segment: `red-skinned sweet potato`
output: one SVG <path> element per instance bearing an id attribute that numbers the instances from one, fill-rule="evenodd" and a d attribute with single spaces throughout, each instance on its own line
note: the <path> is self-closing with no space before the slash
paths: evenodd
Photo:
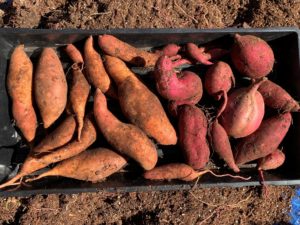
<path id="1" fill-rule="evenodd" d="M 33 67 L 32 63 L 30 59 L 27 55 L 24 50 L 24 45 L 18 45 L 14 50 L 11 56 L 7 78 L 7 86 L 8 92 L 12 100 L 12 111 L 13 117 L 16 122 L 16 126 L 20 129 L 23 135 L 28 142 L 32 141 L 35 137 L 37 122 L 36 114 L 32 104 L 32 93 Z"/>
<path id="2" fill-rule="evenodd" d="M 262 95 L 264 99 L 265 105 L 272 108 L 280 110 L 282 112 L 298 112 L 300 109 L 299 103 L 293 99 L 287 91 L 286 91 L 281 87 L 273 82 L 269 80 L 267 80 L 262 83 L 258 89 L 258 90 Z"/>
<path id="3" fill-rule="evenodd" d="M 288 131 L 292 121 L 291 113 L 286 113 L 284 114 L 277 115 L 263 121 L 260 126 L 258 130 L 257 130 L 252 134 L 240 140 L 235 149 L 236 149 L 235 160 L 237 165 L 245 164 L 246 163 L 266 156 L 270 154 L 276 150 Z"/>
<path id="4" fill-rule="evenodd" d="M 270 170 L 275 169 L 279 167 L 284 163 L 285 159 L 285 155 L 281 150 L 277 149 L 275 151 L 268 155 L 258 160 L 258 170 Z"/>
<path id="5" fill-rule="evenodd" d="M 224 128 L 219 124 L 217 118 L 210 126 L 209 133 L 209 137 L 210 141 L 213 151 L 217 152 L 217 153 L 227 164 L 234 172 L 240 172 L 239 168 L 238 167 L 235 163 L 235 162 L 230 142 L 227 134 Z"/>
<path id="6" fill-rule="evenodd" d="M 233 63 L 236 68 L 241 74 L 249 77 L 255 79 L 261 78 L 267 75 L 272 71 L 275 59 L 274 60 L 274 55 L 273 51 L 267 42 L 255 36 L 251 35 L 246 35 L 242 36 L 236 33 L 235 38 L 235 42 L 232 48 L 231 53 L 231 58 Z"/>
<path id="7" fill-rule="evenodd" d="M 247 136 L 251 134 L 257 130 L 261 123 L 263 119 L 265 110 L 264 101 L 262 96 L 257 90 L 263 81 L 253 83 L 252 86 L 240 88 L 235 90 L 229 94 L 227 104 L 224 110 L 220 116 L 220 122 L 226 131 L 228 135 L 235 138 L 239 138 Z"/>
<path id="8" fill-rule="evenodd" d="M 206 140 L 207 130 L 207 119 L 205 115 L 200 108 L 190 105 L 184 105 L 180 107 L 179 112 L 178 126 L 179 132 L 179 143 L 184 156 L 185 156 L 186 163 L 195 169 L 201 169 L 205 167 L 209 160 L 210 152 L 209 147 Z"/>

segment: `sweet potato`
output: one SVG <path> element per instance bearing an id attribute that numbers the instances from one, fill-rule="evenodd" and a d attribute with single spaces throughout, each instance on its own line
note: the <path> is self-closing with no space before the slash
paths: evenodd
<path id="1" fill-rule="evenodd" d="M 144 173 L 144 177 L 145 179 L 156 180 L 169 180 L 176 179 L 184 181 L 192 181 L 201 176 L 207 173 L 211 173 L 213 176 L 220 177 L 229 177 L 236 178 L 244 180 L 248 180 L 251 178 L 246 178 L 239 176 L 235 176 L 228 174 L 218 175 L 214 173 L 210 170 L 205 170 L 197 172 L 191 167 L 185 164 L 181 163 L 169 163 L 171 164 L 162 165 Z"/>
<path id="2" fill-rule="evenodd" d="M 118 87 L 119 103 L 124 114 L 130 121 L 130 122 L 142 129 L 146 134 L 152 137 L 161 144 L 166 145 L 173 145 L 177 143 L 177 138 L 175 130 L 171 124 L 157 96 L 150 91 L 128 68 L 124 62 L 117 58 L 109 56 L 105 56 L 105 65 L 109 74 L 114 80 Z"/>
<path id="3" fill-rule="evenodd" d="M 20 129 L 23 135 L 28 142 L 32 141 L 35 137 L 37 122 L 36 114 L 32 104 L 32 83 L 33 67 L 32 63 L 30 59 L 26 54 L 24 50 L 24 45 L 18 45 L 14 50 L 11 56 L 7 78 L 7 86 L 8 92 L 12 100 L 12 111 L 13 117 L 16 122 L 16 126 Z"/>
<path id="4" fill-rule="evenodd" d="M 169 44 L 165 46 L 160 50 L 155 51 L 156 54 L 169 56 L 170 57 L 175 56 L 179 56 L 178 53 L 181 48 L 181 47 L 173 43 Z"/>
<path id="5" fill-rule="evenodd" d="M 217 118 L 224 110 L 227 104 L 227 93 L 235 84 L 235 79 L 232 71 L 230 67 L 227 63 L 220 61 L 210 67 L 207 71 L 205 75 L 205 80 L 204 85 L 205 89 L 209 95 L 213 96 L 216 100 L 220 100 L 222 96 L 224 98 L 223 103 L 218 112 Z"/>
<path id="6" fill-rule="evenodd" d="M 79 142 L 81 138 L 81 132 L 83 125 L 83 121 L 85 113 L 85 109 L 86 105 L 89 95 L 90 90 L 90 86 L 83 74 L 78 64 L 73 64 L 72 69 L 72 82 L 69 95 L 71 107 L 72 107 L 72 111 L 75 113 L 78 126 L 77 131 L 77 138 Z"/>
<path id="7" fill-rule="evenodd" d="M 68 44 L 65 49 L 65 51 L 70 58 L 73 62 L 74 63 L 79 64 L 79 65 L 83 64 L 84 61 L 82 56 L 79 50 L 72 44 Z"/>
<path id="8" fill-rule="evenodd" d="M 51 48 L 44 48 L 41 54 L 36 70 L 34 78 L 34 89 L 35 99 L 40 112 L 41 117 L 44 124 L 44 128 L 47 128 L 54 123 L 64 110 L 66 106 L 67 100 L 67 91 L 68 89 L 65 75 L 63 69 L 62 65 L 55 51 Z"/>
<path id="9" fill-rule="evenodd" d="M 116 57 L 123 60 L 124 61 L 136 66 L 142 66 L 147 67 L 154 66 L 157 60 L 160 55 L 158 54 L 148 52 L 134 47 L 122 41 L 111 35 L 100 35 L 98 39 L 98 44 L 105 54 Z"/>
<path id="10" fill-rule="evenodd" d="M 178 122 L 179 136 L 179 144 L 184 155 L 186 163 L 195 169 L 200 169 L 205 167 L 209 160 L 210 152 L 209 147 L 206 140 L 207 130 L 207 119 L 205 115 L 200 108 L 190 105 L 183 105 L 179 110 L 179 118 Z"/>
<path id="11" fill-rule="evenodd" d="M 277 149 L 275 151 L 268 155 L 258 160 L 258 170 L 270 170 L 275 169 L 279 167 L 284 163 L 285 159 L 285 155 L 281 150 Z"/>
<path id="12" fill-rule="evenodd" d="M 237 165 L 245 164 L 246 163 L 266 156 L 270 154 L 276 150 L 281 142 L 284 138 L 291 124 L 292 118 L 290 113 L 283 114 L 277 115 L 263 121 L 260 126 L 258 130 L 257 130 L 252 134 L 240 140 L 236 147 L 236 153 L 235 160 Z"/>
<path id="13" fill-rule="evenodd" d="M 158 60 L 155 66 L 155 77 L 157 90 L 161 96 L 165 98 L 174 102 L 173 105 L 178 106 L 185 103 L 189 102 L 191 104 L 196 104 L 201 99 L 203 92 L 202 83 L 200 77 L 196 74 L 189 71 L 185 71 L 178 75 L 175 69 L 177 63 L 172 61 L 169 57 L 165 56 L 161 56 Z"/>
<path id="14" fill-rule="evenodd" d="M 254 83 L 250 86 L 237 89 L 230 93 L 228 97 L 228 101 L 224 111 L 223 112 L 220 117 L 220 122 L 226 131 L 228 135 L 229 135 L 235 138 L 239 138 L 247 136 L 251 134 L 257 130 L 261 123 L 263 119 L 265 110 L 264 105 L 264 101 L 262 96 L 257 90 L 263 81 L 259 81 Z"/>
<path id="15" fill-rule="evenodd" d="M 187 43 L 186 48 L 187 54 L 193 59 L 201 63 L 201 64 L 208 65 L 212 65 L 213 63 L 209 61 L 208 56 L 204 51 L 206 49 L 202 48 L 198 48 L 198 46 L 196 44 L 192 43 Z"/>
<path id="16" fill-rule="evenodd" d="M 217 152 L 217 153 L 227 164 L 234 172 L 241 172 L 235 163 L 233 154 L 230 142 L 227 134 L 224 128 L 219 124 L 217 118 L 211 125 L 209 129 L 209 137 L 210 141 L 213 151 Z"/>
<path id="17" fill-rule="evenodd" d="M 267 80 L 262 83 L 258 89 L 258 90 L 262 95 L 264 99 L 265 105 L 272 108 L 277 109 L 283 112 L 298 112 L 300 109 L 299 103 L 292 98 L 289 93 L 282 88 L 280 86 L 269 80 Z"/>
<path id="18" fill-rule="evenodd" d="M 69 158 L 59 163 L 53 168 L 47 171 L 32 179 L 26 180 L 26 182 L 40 179 L 45 177 L 52 176 L 59 176 L 71 178 L 84 181 L 89 181 L 95 183 L 100 181 L 121 169 L 126 164 L 126 160 L 121 156 L 114 152 L 108 149 L 104 148 L 97 148 L 95 149 L 87 150 L 71 158 Z"/>
<path id="19" fill-rule="evenodd" d="M 33 148 L 32 153 L 33 151 L 34 155 L 51 151 L 68 143 L 72 138 L 74 134 L 76 126 L 76 122 L 74 117 L 72 115 L 68 115 L 64 121 L 53 131 L 44 138 L 37 146 Z"/>
<path id="20" fill-rule="evenodd" d="M 94 125 L 90 114 L 85 118 L 81 139 L 81 143 L 76 140 L 72 141 L 68 144 L 56 149 L 56 150 L 47 154 L 36 157 L 32 154 L 29 154 L 20 170 L 17 175 L 10 180 L 0 185 L 0 189 L 10 186 L 19 184 L 17 181 L 28 175 L 45 167 L 49 165 L 72 157 L 86 150 L 89 146 L 95 142 L 97 136 L 96 129 Z"/>
<path id="21" fill-rule="evenodd" d="M 135 126 L 130 124 L 123 123 L 116 118 L 107 108 L 107 102 L 105 97 L 101 91 L 97 88 L 94 98 L 94 113 L 97 124 L 99 128 L 103 135 L 111 146 L 112 146 L 121 153 L 126 155 L 132 158 L 138 162 L 145 170 L 149 170 L 155 167 L 158 158 L 157 151 L 155 146 L 149 138 L 144 134 L 142 130 Z"/>
<path id="22" fill-rule="evenodd" d="M 249 77 L 255 79 L 261 78 L 268 75 L 272 71 L 275 59 L 274 60 L 274 55 L 273 51 L 267 42 L 258 37 L 251 35 L 246 35 L 242 36 L 236 33 L 235 37 L 235 41 L 231 51 L 231 58 L 233 63 L 236 68 L 241 74 Z"/>
<path id="23" fill-rule="evenodd" d="M 89 36 L 86 41 L 84 47 L 84 53 L 85 73 L 87 79 L 94 87 L 98 88 L 104 93 L 106 93 L 109 89 L 113 88 L 111 81 L 103 65 L 103 63 L 101 57 L 95 49 L 94 50 L 93 43 L 93 37 Z"/>

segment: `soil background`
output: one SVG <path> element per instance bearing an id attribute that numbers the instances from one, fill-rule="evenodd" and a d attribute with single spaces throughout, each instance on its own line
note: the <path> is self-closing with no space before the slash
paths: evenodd
<path id="1" fill-rule="evenodd" d="M 0 223 L 5 224 L 77 224 L 183 224 L 288 224 L 289 201 L 294 191 L 294 187 L 269 187 L 269 194 L 266 198 L 261 196 L 261 188 L 252 188 L 208 188 L 189 191 L 176 191 L 116 194 L 106 193 L 91 193 L 71 195 L 39 195 L 26 198 L 14 198 L 0 199 Z M 2 27 L 59 29 L 68 28 L 91 29 L 102 28 L 106 29 L 113 28 L 209 28 L 242 27 L 300 26 L 300 0 L 202 0 L 173 0 L 169 1 L 155 0 L 113 0 L 109 1 L 75 0 L 38 0 L 32 1 L 20 0 L 18 1 L 0 1 L 0 23 Z"/>

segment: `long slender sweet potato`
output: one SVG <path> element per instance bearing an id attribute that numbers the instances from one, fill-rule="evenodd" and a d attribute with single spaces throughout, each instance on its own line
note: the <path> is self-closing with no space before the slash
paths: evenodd
<path id="1" fill-rule="evenodd" d="M 248 180 L 251 178 L 245 178 L 240 176 L 236 176 L 228 174 L 218 175 L 214 173 L 210 170 L 205 170 L 197 172 L 191 167 L 185 164 L 181 163 L 169 163 L 171 164 L 162 165 L 144 173 L 144 178 L 152 180 L 169 180 L 176 179 L 184 181 L 192 181 L 201 176 L 207 173 L 209 173 L 217 177 L 229 177 L 236 178 L 244 180 Z"/>
<path id="2" fill-rule="evenodd" d="M 0 185 L 0 189 L 10 186 L 19 184 L 17 181 L 28 175 L 45 167 L 49 165 L 72 157 L 86 150 L 89 146 L 95 142 L 97 136 L 96 129 L 94 125 L 90 114 L 85 118 L 81 139 L 81 143 L 75 140 L 66 145 L 59 148 L 54 151 L 44 155 L 40 157 L 36 157 L 32 154 L 29 154 L 20 170 L 16 176 L 10 180 Z"/>
<path id="3" fill-rule="evenodd" d="M 175 130 L 171 124 L 157 96 L 150 91 L 129 69 L 124 62 L 117 58 L 110 56 L 105 56 L 105 65 L 108 72 L 114 80 L 118 87 L 119 103 L 120 101 L 121 108 L 124 114 L 130 121 L 132 123 L 140 128 L 148 135 L 152 137 L 161 144 L 168 145 L 176 144 L 177 138 Z"/>
<path id="4" fill-rule="evenodd" d="M 186 163 L 195 169 L 201 169 L 205 167 L 209 160 L 210 152 L 209 147 L 206 140 L 207 130 L 207 119 L 205 115 L 200 108 L 190 105 L 183 105 L 179 110 L 179 118 L 178 122 L 179 132 L 179 143 L 182 151 L 185 157 Z"/>
<path id="5" fill-rule="evenodd" d="M 74 134 L 76 126 L 76 122 L 74 117 L 72 115 L 68 115 L 64 121 L 52 132 L 45 137 L 36 147 L 34 147 L 32 151 L 34 155 L 51 151 L 68 143 L 72 138 Z"/>
<path id="6" fill-rule="evenodd" d="M 18 45 L 14 50 L 11 56 L 7 78 L 7 86 L 9 94 L 12 100 L 12 111 L 13 117 L 16 122 L 16 126 L 20 129 L 26 140 L 30 142 L 34 139 L 36 131 L 37 124 L 37 120 L 36 115 L 34 109 L 32 105 L 32 83 L 33 67 L 32 63 L 30 59 L 26 54 L 24 50 L 24 45 Z"/>
<path id="7" fill-rule="evenodd" d="M 67 84 L 65 75 L 63 69 L 62 65 L 55 51 L 51 48 L 44 48 L 41 54 L 37 67 L 35 74 L 34 81 L 34 89 L 35 99 L 41 115 L 44 124 L 44 128 L 47 128 L 55 122 L 57 118 L 61 115 L 64 110 L 66 106 L 67 100 Z"/>
<path id="8" fill-rule="evenodd" d="M 283 112 L 296 112 L 300 111 L 300 107 L 299 103 L 294 100 L 287 91 L 286 91 L 278 85 L 273 82 L 269 80 L 267 80 L 262 83 L 258 89 L 258 90 L 262 95 L 266 106 L 276 109 L 277 109 Z"/>
<path id="9" fill-rule="evenodd" d="M 59 163 L 53 168 L 49 170 L 32 179 L 26 180 L 26 182 L 40 179 L 45 177 L 52 176 L 59 176 L 71 178 L 79 180 L 88 181 L 95 183 L 100 181 L 121 169 L 126 164 L 126 160 L 118 154 L 108 149 L 104 148 L 97 148 L 95 149 L 87 150 L 71 158 L 69 158 Z"/>
<path id="10" fill-rule="evenodd" d="M 127 155 L 135 160 L 146 170 L 150 170 L 155 166 L 158 159 L 157 151 L 155 146 L 147 136 L 137 127 L 133 125 L 123 123 L 116 118 L 107 108 L 107 104 L 106 99 L 102 92 L 97 88 L 94 98 L 94 113 L 97 124 L 100 130 L 108 142 L 112 146 L 121 153 Z"/>
<path id="11" fill-rule="evenodd" d="M 90 90 L 90 86 L 83 74 L 78 64 L 73 64 L 72 69 L 72 82 L 69 96 L 72 109 L 76 116 L 76 118 L 78 125 L 77 139 L 80 141 L 81 137 L 81 132 L 83 125 L 83 121 L 85 114 L 85 109 L 86 105 L 89 95 Z"/>
<path id="12" fill-rule="evenodd" d="M 84 53 L 85 73 L 87 79 L 94 87 L 98 88 L 104 93 L 106 93 L 109 89 L 113 88 L 112 87 L 111 81 L 103 65 L 103 63 L 101 57 L 95 49 L 94 50 L 93 43 L 93 37 L 89 36 L 86 41 L 84 47 Z"/>
<path id="13" fill-rule="evenodd" d="M 268 155 L 260 159 L 259 158 L 258 165 L 258 170 L 270 170 L 275 169 L 279 167 L 284 163 L 285 159 L 285 155 L 281 150 L 277 149 L 275 151 Z"/>
<path id="14" fill-rule="evenodd" d="M 157 60 L 160 55 L 158 54 L 148 52 L 134 47 L 122 41 L 111 35 L 100 35 L 98 39 L 98 44 L 105 54 L 116 57 L 123 60 L 124 61 L 136 66 L 143 66 L 145 67 L 154 66 Z"/>
<path id="15" fill-rule="evenodd" d="M 285 136 L 291 124 L 292 118 L 290 113 L 284 113 L 286 114 L 277 115 L 267 119 L 263 121 L 258 129 L 252 134 L 240 140 L 236 147 L 236 154 L 235 161 L 236 159 L 236 164 L 240 165 L 266 156 L 276 150 L 281 142 Z"/>
<path id="16" fill-rule="evenodd" d="M 224 128 L 219 124 L 217 118 L 211 125 L 209 131 L 209 137 L 212 148 L 227 164 L 234 172 L 238 172 L 240 171 L 236 164 L 235 163 L 233 154 L 230 142 L 227 134 Z"/>

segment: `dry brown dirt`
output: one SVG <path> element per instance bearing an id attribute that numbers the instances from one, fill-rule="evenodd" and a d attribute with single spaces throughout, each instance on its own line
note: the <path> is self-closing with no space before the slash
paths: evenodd
<path id="1" fill-rule="evenodd" d="M 25 198 L 14 198 L 0 199 L 0 223 L 6 224 L 145 224 L 288 224 L 289 201 L 293 193 L 293 187 L 270 187 L 268 198 L 262 198 L 260 193 L 261 188 L 209 188 L 190 191 L 176 191 L 114 194 L 110 193 L 91 193 L 72 195 L 41 195 Z M 18 0 L 0 4 L 0 26 L 5 27 L 28 28 L 49 28 L 53 29 L 74 28 L 84 29 L 111 28 L 220 28 L 236 26 L 243 27 L 300 26 L 300 0 L 294 0 L 201 0 L 174 0 L 170 1 L 154 0 L 139 1 L 135 0 L 113 0 L 109 1 L 75 0 L 38 0 L 32 1 Z"/>

